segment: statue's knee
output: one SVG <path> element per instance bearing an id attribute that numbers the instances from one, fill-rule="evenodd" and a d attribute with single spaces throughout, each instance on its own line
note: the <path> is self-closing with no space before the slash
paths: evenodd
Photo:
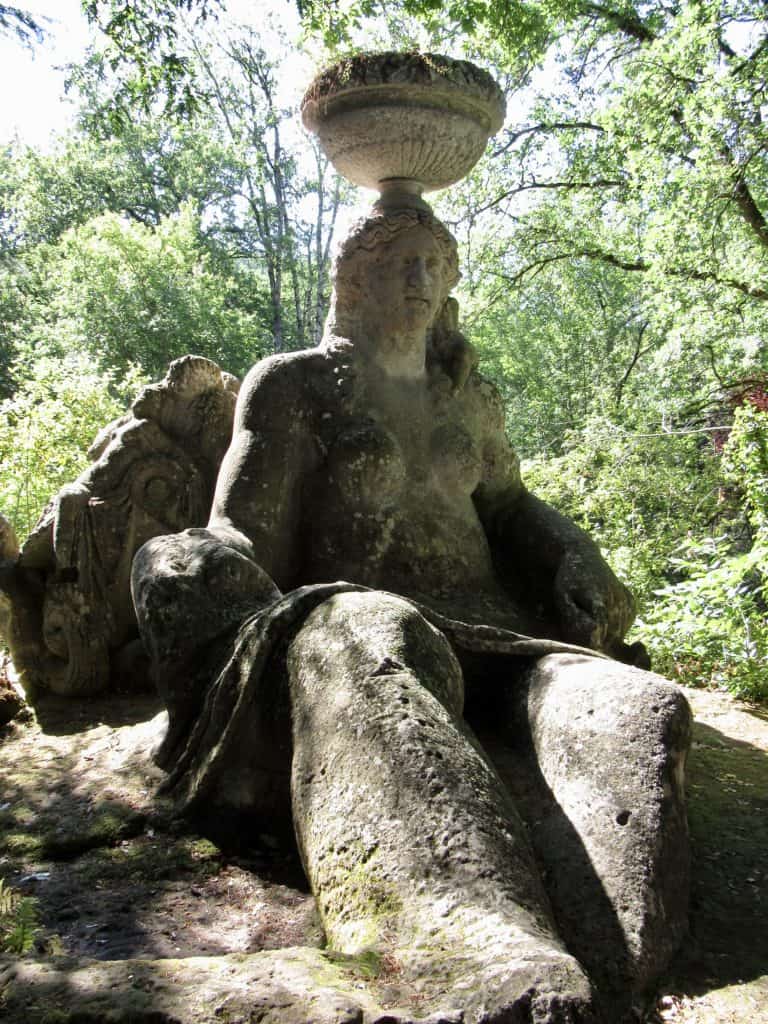
<path id="1" fill-rule="evenodd" d="M 559 655 L 542 659 L 529 673 L 528 712 L 532 740 L 539 767 L 561 804 L 570 800 L 596 806 L 602 801 L 624 815 L 628 806 L 637 820 L 653 821 L 659 815 L 672 824 L 675 836 L 684 825 L 683 805 L 685 761 L 690 744 L 692 719 L 690 709 L 680 688 L 656 674 L 608 660 L 583 656 Z M 584 791 L 594 793 L 587 800 Z"/>
<path id="2" fill-rule="evenodd" d="M 313 687 L 325 682 L 337 686 L 343 681 L 350 685 L 371 677 L 382 678 L 404 672 L 411 674 L 446 706 L 459 714 L 463 703 L 463 687 L 461 671 L 448 641 L 409 602 L 391 595 L 372 591 L 339 593 L 321 604 L 307 618 L 291 644 L 288 653 L 288 668 L 293 677 L 313 678 Z"/>
<path id="3" fill-rule="evenodd" d="M 195 659 L 216 639 L 226 633 L 248 615 L 278 599 L 280 593 L 271 578 L 255 563 L 204 529 L 191 528 L 180 533 L 155 537 L 139 548 L 133 560 L 131 590 L 141 637 L 157 671 L 167 662 L 170 668 L 185 659 Z"/>
<path id="4" fill-rule="evenodd" d="M 641 730 L 648 738 L 655 736 L 667 746 L 676 749 L 686 749 L 690 739 L 691 713 L 687 700 L 678 686 L 658 674 L 607 659 L 569 654 L 552 654 L 538 661 L 529 672 L 528 713 L 535 727 L 538 722 L 556 720 L 571 731 L 614 733 L 618 738 Z"/>

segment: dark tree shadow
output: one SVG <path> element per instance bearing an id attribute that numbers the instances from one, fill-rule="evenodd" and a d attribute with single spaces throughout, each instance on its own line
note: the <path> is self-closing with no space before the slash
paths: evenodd
<path id="1" fill-rule="evenodd" d="M 750 743 L 729 737 L 713 727 L 696 722 L 687 773 L 688 812 L 692 849 L 692 882 L 689 941 L 684 945 L 665 979 L 665 991 L 694 995 L 765 976 L 768 963 L 768 857 L 768 752 Z M 768 719 L 768 711 L 750 708 L 750 712 L 763 720 Z"/>
<path id="2" fill-rule="evenodd" d="M 625 1019 L 631 1011 L 632 996 L 628 988 L 630 954 L 619 919 L 579 835 L 553 795 L 542 774 L 534 752 L 526 706 L 526 689 L 522 677 L 530 659 L 511 660 L 488 655 L 463 659 L 468 693 L 466 716 L 482 746 L 504 782 L 526 824 L 560 934 L 569 951 L 579 960 L 593 983 L 603 1018 L 612 1024 Z"/>
<path id="3" fill-rule="evenodd" d="M 40 927 L 32 953 L 92 957 L 99 960 L 214 955 L 291 945 L 318 945 L 313 899 L 291 883 L 302 877 L 295 860 L 264 836 L 256 836 L 244 862 L 231 857 L 188 823 L 177 818 L 170 804 L 155 797 L 161 773 L 152 763 L 150 753 L 158 731 L 152 722 L 157 700 L 113 697 L 81 707 L 71 700 L 47 698 L 38 705 L 37 722 L 13 724 L 0 730 L 0 877 L 17 892 L 34 898 Z M 117 727 L 136 722 L 139 729 L 120 732 Z"/>
<path id="4" fill-rule="evenodd" d="M 99 725 L 106 725 L 113 728 L 147 721 L 165 708 L 157 693 L 142 692 L 134 695 L 108 694 L 79 699 L 48 694 L 41 695 L 34 701 L 34 712 L 43 733 L 60 736 L 76 734 Z"/>
<path id="5" fill-rule="evenodd" d="M 729 736 L 708 725 L 694 721 L 693 742 L 687 766 L 686 784 L 691 850 L 691 889 L 688 936 L 659 984 L 660 991 L 682 995 L 697 995 L 764 977 L 768 963 L 768 859 L 768 752 L 753 744 Z M 513 794 L 531 830 L 563 938 L 598 983 L 611 989 L 611 977 L 601 979 L 602 968 L 589 947 L 589 934 L 583 923 L 563 915 L 560 896 L 547 869 L 549 856 L 535 822 L 546 816 L 557 818 L 557 808 L 530 755 L 530 743 L 520 694 L 513 728 L 505 738 L 498 725 L 504 720 L 504 700 L 491 698 L 486 690 L 467 711 L 488 753 Z M 575 857 L 589 900 L 594 902 L 611 942 L 624 943 L 617 923 L 577 836 L 561 821 L 569 856 Z M 763 721 L 768 720 L 768 710 L 754 707 L 741 709 Z"/>
<path id="6" fill-rule="evenodd" d="M 84 774 L 83 763 L 89 754 L 87 731 L 99 725 L 118 726 L 145 720 L 160 706 L 154 697 L 110 698 L 80 706 L 62 699 L 47 698 L 37 705 L 39 747 L 28 763 L 7 758 L 15 726 L 0 730 L 4 769 L 0 781 L 0 875 L 38 899 L 42 925 L 63 937 L 66 953 L 107 959 L 173 955 L 174 929 L 188 927 L 190 909 L 200 897 L 186 898 L 195 887 L 206 897 L 224 865 L 240 865 L 256 884 L 281 886 L 285 907 L 310 900 L 293 843 L 264 844 L 262 831 L 222 852 L 164 812 L 150 797 L 140 805 L 112 790 L 108 771 Z M 768 829 L 768 753 L 748 742 L 732 738 L 711 727 L 696 722 L 688 772 L 689 817 L 692 848 L 691 933 L 662 983 L 665 992 L 694 995 L 763 976 L 768 962 L 768 931 L 765 927 Z M 609 1002 L 615 979 L 590 944 L 591 927 L 568 918 L 567 902 L 547 866 L 546 833 L 536 832 L 544 806 L 551 821 L 557 821 L 558 808 L 531 759 L 525 717 L 507 691 L 496 702 L 485 692 L 472 700 L 471 686 L 467 717 L 528 822 L 562 934 Z M 603 929 L 598 946 L 613 945 L 621 957 L 625 944 L 615 915 L 575 831 L 563 819 L 557 823 L 561 854 L 577 863 L 587 896 Z M 185 948 L 176 956 L 228 953 L 226 943 L 213 941 L 204 950 Z M 45 736 L 66 738 L 66 749 L 44 760 Z M 281 922 L 270 922 L 255 948 L 263 948 Z M 763 709 L 749 709 L 758 719 L 768 718 Z M 294 943 L 306 941 L 295 931 Z"/>

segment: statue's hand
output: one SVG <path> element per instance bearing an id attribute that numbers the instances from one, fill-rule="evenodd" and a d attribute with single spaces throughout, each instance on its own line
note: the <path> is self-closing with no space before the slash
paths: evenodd
<path id="1" fill-rule="evenodd" d="M 569 550 L 563 556 L 554 579 L 554 598 L 564 640 L 590 648 L 610 652 L 619 645 L 634 616 L 634 603 L 629 591 L 615 576 L 596 550 Z"/>
<path id="2" fill-rule="evenodd" d="M 429 344 L 429 355 L 439 363 L 444 373 L 450 378 L 454 395 L 463 389 L 472 371 L 477 366 L 479 359 L 477 352 L 458 327 L 458 301 L 450 296 L 444 303 L 430 331 Z"/>
<path id="3" fill-rule="evenodd" d="M 281 593 L 267 573 L 242 551 L 223 542 L 221 536 L 201 528 L 191 528 L 180 533 L 155 537 L 145 543 L 135 555 L 132 570 L 132 594 L 142 643 L 150 659 L 152 676 L 168 710 L 169 726 L 165 739 L 154 755 L 158 764 L 168 769 L 178 752 L 178 745 L 203 703 L 206 689 L 212 678 L 211 664 L 231 654 L 231 635 L 244 619 L 278 599 Z"/>

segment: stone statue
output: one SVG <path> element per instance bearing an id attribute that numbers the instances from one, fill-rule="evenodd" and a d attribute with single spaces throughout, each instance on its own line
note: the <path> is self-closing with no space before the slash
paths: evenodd
<path id="1" fill-rule="evenodd" d="M 169 712 L 169 730 L 157 755 L 180 806 L 215 823 L 234 822 L 241 841 L 264 823 L 293 825 L 330 947 L 343 955 L 373 957 L 380 967 L 381 1021 L 619 1022 L 653 981 L 681 938 L 686 919 L 687 837 L 682 785 L 691 714 L 677 687 L 633 665 L 643 652 L 622 642 L 633 616 L 632 600 L 585 533 L 526 490 L 506 438 L 501 404 L 457 327 L 457 307 L 448 294 L 458 278 L 456 243 L 407 179 L 381 172 L 382 199 L 344 241 L 336 262 L 331 310 L 320 347 L 263 359 L 248 373 L 238 400 L 232 442 L 220 468 L 209 526 L 151 540 L 135 556 L 132 585 L 139 625 Z M 488 108 L 488 78 L 444 59 L 386 56 L 326 77 L 307 94 L 329 118 L 338 92 L 341 126 L 354 141 L 392 135 L 447 108 L 453 118 L 473 117 L 464 92 Z"/>
<path id="2" fill-rule="evenodd" d="M 0 513 L 0 643 L 8 631 L 11 614 L 10 599 L 3 593 L 2 584 L 4 576 L 10 573 L 18 555 L 18 544 L 12 524 Z M 17 715 L 24 705 L 24 701 L 11 684 L 8 673 L 8 656 L 0 650 L 0 726 L 5 725 Z"/>
<path id="3" fill-rule="evenodd" d="M 11 612 L 11 606 L 9 598 L 2 588 L 2 583 L 5 577 L 11 575 L 19 554 L 19 544 L 13 526 L 10 521 L 0 514 L 0 637 L 6 636 L 9 631 Z"/>
<path id="4" fill-rule="evenodd" d="M 87 695 L 103 690 L 112 682 L 131 687 L 146 674 L 130 593 L 130 568 L 136 549 L 153 536 L 206 522 L 219 464 L 230 438 L 238 381 L 207 359 L 187 356 L 172 363 L 164 381 L 144 388 L 128 412 L 102 430 L 89 451 L 92 463 L 73 484 L 63 487 L 49 505 L 19 552 L 4 558 L 0 580 L 0 603 L 5 606 L 4 622 L 0 623 L 27 694 L 49 690 L 62 695 Z"/>

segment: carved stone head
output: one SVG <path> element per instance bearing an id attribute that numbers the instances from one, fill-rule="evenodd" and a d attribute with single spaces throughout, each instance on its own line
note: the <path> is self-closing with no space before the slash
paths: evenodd
<path id="1" fill-rule="evenodd" d="M 396 327 L 398 314 L 403 317 L 402 327 L 417 326 L 422 319 L 425 331 L 430 326 L 459 278 L 457 247 L 455 239 L 435 216 L 425 210 L 406 209 L 382 211 L 375 208 L 372 213 L 357 222 L 338 249 L 333 270 L 333 290 L 327 333 L 350 339 L 378 327 L 384 317 L 392 327 Z M 408 273 L 407 262 L 418 258 L 422 272 Z"/>

